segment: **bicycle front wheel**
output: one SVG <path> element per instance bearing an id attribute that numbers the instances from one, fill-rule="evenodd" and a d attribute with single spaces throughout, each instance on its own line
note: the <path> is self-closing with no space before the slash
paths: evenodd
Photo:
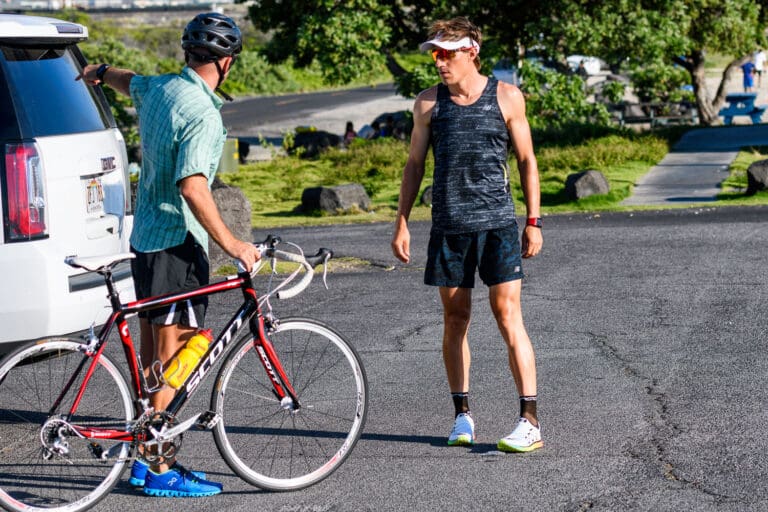
<path id="1" fill-rule="evenodd" d="M 285 319 L 269 336 L 285 372 L 298 397 L 300 408 L 296 410 L 282 404 L 275 394 L 251 334 L 241 339 L 222 366 L 212 397 L 212 407 L 221 417 L 213 432 L 219 452 L 235 473 L 248 482 L 261 488 L 276 491 L 296 490 L 312 485 L 327 477 L 342 464 L 361 435 L 367 412 L 367 380 L 363 366 L 354 348 L 332 329 L 316 321 L 307 319 Z"/>
<path id="2" fill-rule="evenodd" d="M 77 512 L 91 507 L 111 491 L 124 471 L 130 447 L 128 442 L 85 439 L 78 436 L 73 426 L 125 430 L 133 416 L 133 407 L 129 387 L 118 369 L 105 355 L 101 355 L 74 415 L 70 417 L 68 413 L 90 363 L 90 358 L 56 411 L 51 408 L 85 356 L 82 342 L 72 339 L 52 339 L 23 347 L 8 355 L 0 364 L 0 505 L 10 511 L 45 511 Z"/>

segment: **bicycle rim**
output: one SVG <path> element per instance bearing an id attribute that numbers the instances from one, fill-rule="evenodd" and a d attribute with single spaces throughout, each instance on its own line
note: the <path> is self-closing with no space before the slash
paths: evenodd
<path id="1" fill-rule="evenodd" d="M 6 357 L 0 365 L 0 505 L 11 511 L 40 510 L 70 512 L 85 510 L 107 495 L 121 477 L 129 452 L 129 443 L 105 440 L 95 442 L 78 437 L 62 423 L 50 423 L 49 410 L 84 356 L 79 340 L 53 339 L 22 348 Z M 130 391 L 122 374 L 106 356 L 102 355 L 86 389 L 75 416 L 67 421 L 73 424 L 102 428 L 126 429 L 134 413 Z M 63 401 L 60 411 L 55 411 L 54 415 L 67 412 L 83 378 L 84 370 Z M 52 446 L 58 441 L 57 454 L 45 449 L 43 443 Z M 98 450 L 110 454 L 107 461 L 97 457 Z"/>
<path id="2" fill-rule="evenodd" d="M 367 382 L 363 366 L 355 350 L 339 334 L 317 321 L 305 319 L 288 319 L 280 322 L 279 328 L 270 337 L 285 371 L 298 396 L 301 407 L 298 411 L 290 411 L 283 408 L 273 392 L 273 387 L 263 367 L 251 336 L 242 339 L 221 368 L 212 397 L 212 407 L 222 418 L 213 431 L 219 452 L 236 474 L 249 483 L 275 492 L 300 489 L 318 482 L 328 476 L 342 464 L 361 435 L 367 412 Z"/>

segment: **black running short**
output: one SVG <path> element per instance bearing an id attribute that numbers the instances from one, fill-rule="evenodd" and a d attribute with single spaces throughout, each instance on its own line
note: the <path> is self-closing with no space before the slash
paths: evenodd
<path id="1" fill-rule="evenodd" d="M 209 265 L 207 254 L 189 232 L 183 244 L 157 252 L 145 253 L 138 251 L 131 247 L 131 251 L 136 254 L 136 258 L 131 261 L 134 284 L 137 300 L 175 292 L 191 290 L 209 283 Z M 177 324 L 189 327 L 203 327 L 208 301 L 206 296 L 139 313 L 140 318 L 147 318 L 151 324 L 162 325 L 172 325 Z"/>
<path id="2" fill-rule="evenodd" d="M 446 287 L 473 288 L 476 270 L 487 287 L 523 278 L 521 254 L 517 223 L 501 228 L 461 234 L 446 234 L 433 230 L 430 235 L 424 281 L 428 285 Z"/>

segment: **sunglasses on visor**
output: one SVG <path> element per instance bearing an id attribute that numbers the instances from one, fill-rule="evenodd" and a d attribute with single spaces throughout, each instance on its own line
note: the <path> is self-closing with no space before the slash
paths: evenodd
<path id="1" fill-rule="evenodd" d="M 431 54 L 434 61 L 435 61 L 439 58 L 442 60 L 452 60 L 456 55 L 459 52 L 467 51 L 473 49 L 469 47 L 466 47 L 453 50 L 449 50 L 437 48 L 431 50 Z"/>

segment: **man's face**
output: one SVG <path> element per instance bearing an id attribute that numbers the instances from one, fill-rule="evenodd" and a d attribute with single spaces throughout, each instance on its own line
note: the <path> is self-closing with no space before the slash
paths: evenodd
<path id="1" fill-rule="evenodd" d="M 473 61 L 477 55 L 477 48 L 464 48 L 456 50 L 446 50 L 438 48 L 434 48 L 431 53 L 442 82 L 446 85 L 458 83 L 463 78 L 476 69 Z"/>

